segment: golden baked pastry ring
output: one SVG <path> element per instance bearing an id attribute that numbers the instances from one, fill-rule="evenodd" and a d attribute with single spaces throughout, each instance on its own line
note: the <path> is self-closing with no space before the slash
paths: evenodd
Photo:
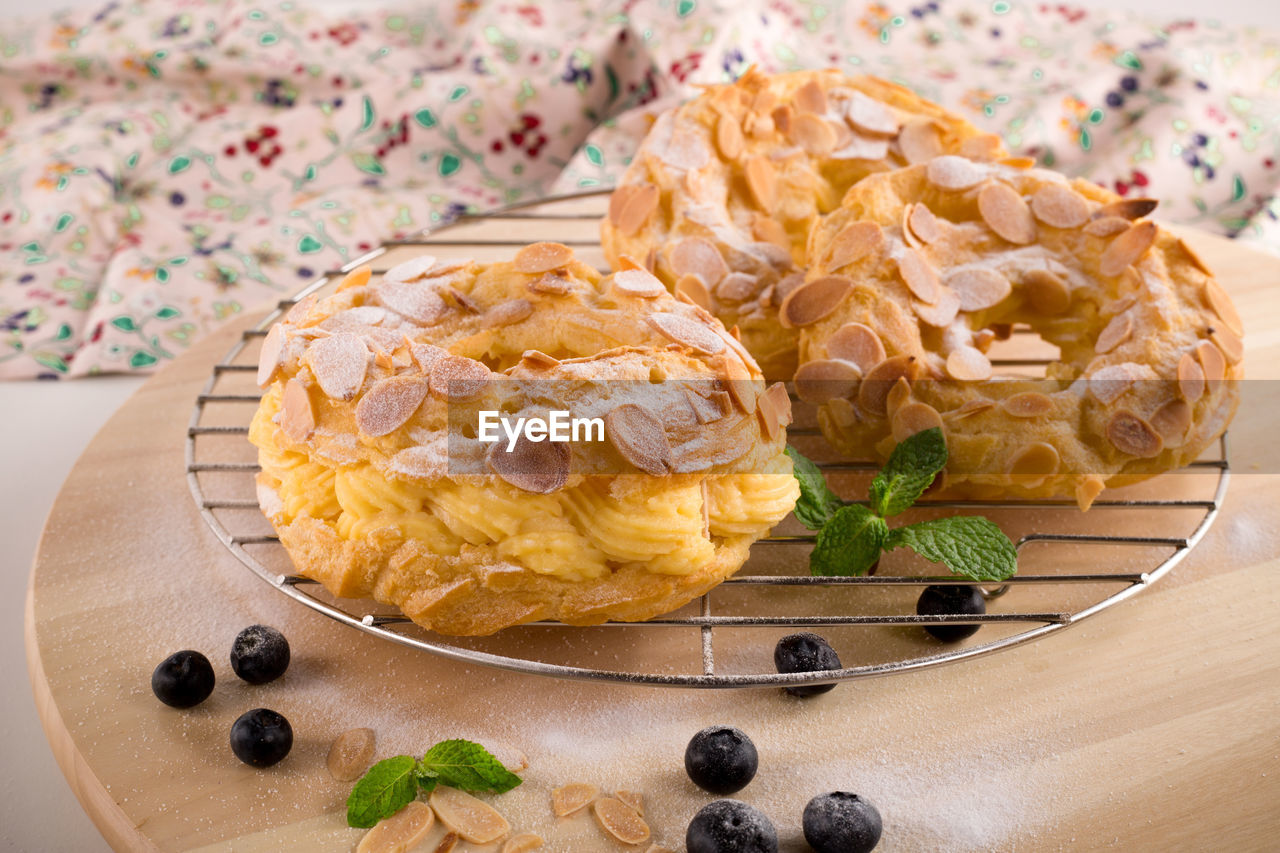
<path id="1" fill-rule="evenodd" d="M 914 599 L 924 584 L 957 580 L 885 573 L 863 578 L 810 578 L 806 572 L 807 538 L 784 530 L 758 544 L 748 565 L 711 595 L 681 611 L 646 623 L 575 628 L 538 623 L 517 627 L 487 638 L 459 639 L 424 632 L 395 611 L 366 601 L 333 598 L 318 584 L 295 574 L 276 537 L 265 534 L 252 487 L 258 466 L 244 437 L 250 413 L 261 395 L 254 382 L 258 350 L 269 325 L 300 298 L 332 288 L 347 271 L 367 262 L 382 268 L 403 244 L 387 244 L 318 280 L 254 327 L 215 366 L 193 409 L 186 450 L 186 478 L 203 519 L 238 560 L 273 588 L 311 609 L 378 638 L 465 663 L 554 677 L 661 686 L 700 687 L 785 686 L 895 674 L 980 656 L 1040 638 L 1139 593 L 1182 561 L 1215 520 L 1230 480 L 1224 439 L 1220 457 L 1193 462 L 1193 469 L 1216 475 L 1179 478 L 1165 487 L 1166 494 L 1096 502 L 1085 532 L 1063 534 L 1032 526 L 1017 534 L 1020 551 L 1031 560 L 1095 546 L 1158 557 L 1113 565 L 1101 560 L 1078 572 L 1079 560 L 1064 559 L 1058 573 L 1015 576 L 996 611 L 974 620 L 987 625 L 969 645 L 939 652 L 937 644 L 867 643 L 842 643 L 843 632 L 865 631 L 867 626 L 917 625 L 940 621 L 914 616 Z M 609 198 L 603 191 L 518 205 L 426 233 L 408 243 L 416 253 L 427 243 L 437 256 L 478 256 L 496 246 L 508 257 L 516 246 L 544 238 L 572 244 L 580 256 L 592 258 L 593 235 Z M 847 664 L 846 669 L 821 674 L 780 675 L 765 660 L 775 637 L 790 630 L 820 630 L 831 639 Z M 1039 518 L 1056 511 L 1078 513 L 1072 500 L 978 502 L 981 511 L 997 520 Z M 1105 529 L 1111 514 L 1143 514 L 1143 536 L 1117 536 Z M 816 457 L 816 428 L 801 426 L 790 431 L 796 446 Z M 834 462 L 829 471 L 866 470 L 865 464 Z M 612 669 L 601 667 L 599 651 L 618 657 Z M 973 502 L 948 501 L 933 506 L 973 509 Z M 795 596 L 805 596 L 803 611 L 795 608 Z M 888 605 L 882 596 L 902 592 Z"/>

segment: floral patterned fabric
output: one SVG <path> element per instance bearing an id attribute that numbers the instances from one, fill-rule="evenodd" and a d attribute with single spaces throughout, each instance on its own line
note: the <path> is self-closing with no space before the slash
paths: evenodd
<path id="1" fill-rule="evenodd" d="M 228 317 L 268 304 L 377 245 L 472 210 L 614 182 L 656 111 L 688 95 L 696 84 L 729 80 L 754 62 L 771 71 L 830 65 L 898 80 L 1005 136 L 1011 149 L 1130 194 L 1158 196 L 1164 217 L 1280 250 L 1277 158 L 1280 154 L 1280 37 L 1191 22 L 1153 24 L 1116 14 L 1011 0 L 884 5 L 815 0 L 669 0 L 615 3 L 586 0 L 369 4 L 343 16 L 295 2 L 138 0 L 0 26 L 0 377 L 71 376 L 152 369 Z"/>

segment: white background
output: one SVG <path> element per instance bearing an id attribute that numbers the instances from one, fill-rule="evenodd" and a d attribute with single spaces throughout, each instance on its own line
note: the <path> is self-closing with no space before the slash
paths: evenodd
<path id="1" fill-rule="evenodd" d="M 0 515 L 0 665 L 0 838 L 0 849 L 20 851 L 76 851 L 80 853 L 100 853 L 109 849 L 78 805 L 55 764 L 36 717 L 25 664 L 22 625 L 27 578 L 41 526 L 60 485 L 85 445 L 114 409 L 142 383 L 140 379 L 115 377 L 62 383 L 0 383 Z M 1212 16 L 1224 22 L 1280 29 L 1280 5 L 1273 0 L 1216 0 L 1212 4 L 1183 0 L 1085 0 L 1083 7 L 1126 8 L 1159 19 Z M 32 0 L 0 0 L 0 17 L 11 17 L 33 9 Z M 327 5 L 357 5 L 348 0 L 322 0 Z"/>

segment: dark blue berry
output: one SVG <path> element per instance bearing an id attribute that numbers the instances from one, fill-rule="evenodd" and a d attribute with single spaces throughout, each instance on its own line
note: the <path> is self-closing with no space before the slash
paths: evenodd
<path id="1" fill-rule="evenodd" d="M 233 753 L 244 763 L 259 768 L 271 767 L 288 755 L 293 743 L 292 727 L 284 716 L 270 709 L 260 708 L 246 712 L 233 723 L 230 735 L 230 742 Z"/>
<path id="2" fill-rule="evenodd" d="M 1118 108 L 1122 106 L 1124 102 L 1124 96 L 1117 92 L 1108 92 L 1105 98 L 1105 101 L 1108 106 L 1114 108 Z"/>
<path id="3" fill-rule="evenodd" d="M 841 669 L 842 665 L 838 655 L 822 636 L 805 632 L 788 635 L 779 640 L 774 651 L 775 668 L 781 673 L 811 672 Z M 789 694 L 799 697 L 808 697 L 828 692 L 834 688 L 834 684 L 791 686 L 784 688 Z"/>
<path id="4" fill-rule="evenodd" d="M 269 682 L 281 676 L 289 666 L 290 652 L 288 641 L 277 629 L 263 625 L 255 625 L 242 630 L 235 639 L 230 656 L 231 665 L 236 675 L 250 684 L 261 684 Z"/>
<path id="5" fill-rule="evenodd" d="M 1136 77 L 1130 75 L 1123 77 L 1120 81 L 1120 87 L 1126 92 L 1130 92 L 1131 93 L 1137 91 L 1139 83 Z"/>
<path id="6" fill-rule="evenodd" d="M 151 682 L 152 691 L 164 704 L 177 708 L 190 708 L 205 700 L 212 692 L 215 682 L 214 671 L 208 659 L 198 651 L 184 650 L 173 654 L 160 663 L 153 672 Z"/>
<path id="7" fill-rule="evenodd" d="M 772 822 L 760 811 L 740 801 L 724 799 L 712 802 L 700 810 L 689 824 L 686 834 L 687 853 L 776 853 L 778 846 L 777 834 Z"/>
<path id="8" fill-rule="evenodd" d="M 739 729 L 727 726 L 711 726 L 697 733 L 688 744 L 685 754 L 685 768 L 691 780 L 701 788 L 715 794 L 731 794 L 744 788 L 753 778 L 758 768 L 758 753 L 749 737 Z"/>
<path id="9" fill-rule="evenodd" d="M 964 585 L 939 585 L 926 587 L 917 602 L 917 614 L 923 616 L 958 615 L 977 615 L 986 613 L 985 601 L 978 587 Z M 947 624 L 925 626 L 925 630 L 938 639 L 947 642 L 955 642 L 971 636 L 977 632 L 980 626 L 976 625 Z"/>
<path id="10" fill-rule="evenodd" d="M 878 812 L 871 803 L 855 794 L 837 791 L 813 797 L 803 811 L 803 832 L 806 840 L 817 853 L 867 853 L 876 847 L 882 832 L 882 821 Z"/>
<path id="11" fill-rule="evenodd" d="M 1208 137 L 1204 134 L 1198 133 L 1193 135 L 1193 139 L 1194 143 L 1198 146 L 1205 146 L 1208 141 Z"/>

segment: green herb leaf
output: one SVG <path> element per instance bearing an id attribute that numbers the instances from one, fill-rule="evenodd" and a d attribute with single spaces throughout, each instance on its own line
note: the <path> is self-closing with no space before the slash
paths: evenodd
<path id="1" fill-rule="evenodd" d="M 1017 553 L 1013 544 L 1000 528 L 986 518 L 971 516 L 956 516 L 922 522 L 893 529 L 889 534 L 884 546 L 886 551 L 905 546 L 929 560 L 944 563 L 952 573 L 978 581 L 1002 581 L 1015 574 L 1017 566 Z"/>
<path id="2" fill-rule="evenodd" d="M 432 777 L 441 784 L 467 791 L 490 791 L 496 793 L 503 793 L 519 785 L 522 779 L 509 771 L 481 745 L 469 741 L 456 739 L 441 742 L 432 747 L 424 756 L 421 763 L 421 775 Z"/>
<path id="3" fill-rule="evenodd" d="M 363 828 L 372 827 L 380 820 L 396 813 L 417 796 L 418 784 L 415 774 L 417 763 L 413 756 L 401 755 L 380 761 L 373 765 L 355 785 L 347 800 L 347 818 L 349 826 Z"/>
<path id="4" fill-rule="evenodd" d="M 806 527 L 812 530 L 819 530 L 842 505 L 842 500 L 830 490 L 821 472 L 814 463 L 789 445 L 785 451 L 793 461 L 793 473 L 799 483 L 801 494 L 794 508 L 794 512 L 798 520 Z"/>
<path id="5" fill-rule="evenodd" d="M 935 427 L 910 436 L 895 447 L 887 464 L 875 477 L 870 487 L 870 501 L 872 509 L 881 516 L 888 517 L 899 514 L 911 506 L 930 485 L 939 471 L 945 467 L 947 459 L 947 448 L 941 429 Z"/>
<path id="6" fill-rule="evenodd" d="M 841 507 L 818 532 L 815 545 L 810 555 L 810 571 L 813 576 L 863 576 L 878 559 L 889 531 L 886 522 L 862 505 L 854 504 Z"/>

